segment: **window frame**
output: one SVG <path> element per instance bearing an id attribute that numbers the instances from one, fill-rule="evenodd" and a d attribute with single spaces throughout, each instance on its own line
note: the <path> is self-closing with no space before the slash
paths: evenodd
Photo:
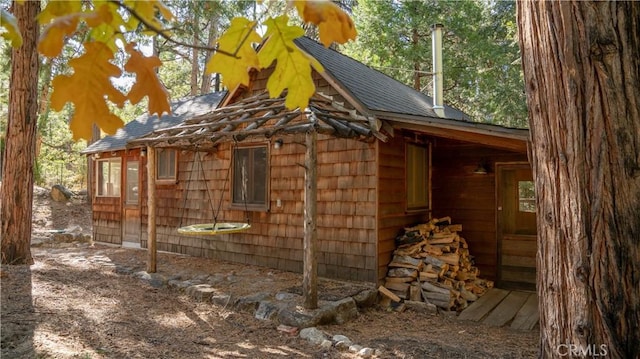
<path id="1" fill-rule="evenodd" d="M 128 159 L 125 161 L 124 182 L 124 193 L 125 197 L 124 200 L 124 204 L 130 206 L 137 206 L 140 204 L 141 192 L 141 164 L 139 159 Z M 129 178 L 130 180 L 129 171 L 129 164 L 134 162 L 137 166 L 137 171 L 138 173 L 136 177 L 136 182 L 138 189 L 137 193 L 137 197 L 134 202 L 130 199 L 129 190 Z"/>
<path id="2" fill-rule="evenodd" d="M 122 198 L 122 157 L 109 157 L 111 158 L 97 159 L 95 160 L 96 166 L 95 187 L 96 185 L 96 197 L 105 198 Z M 106 191 L 108 193 L 102 193 L 102 185 L 101 180 L 103 180 L 103 176 L 101 174 L 101 164 L 109 163 L 109 174 L 108 176 L 111 180 L 111 163 L 119 163 L 119 175 L 117 176 L 118 180 L 118 191 L 114 191 L 114 193 L 110 194 Z M 108 184 L 112 182 L 107 182 Z"/>
<path id="3" fill-rule="evenodd" d="M 268 211 L 270 203 L 270 148 L 268 143 L 254 143 L 240 146 L 235 146 L 231 148 L 232 156 L 231 171 L 230 198 L 230 208 L 237 210 L 260 211 Z M 238 175 L 236 172 L 236 163 L 238 156 L 236 151 L 243 150 L 252 150 L 259 149 L 261 148 L 265 150 L 265 161 L 264 166 L 265 170 L 264 179 L 264 203 L 256 203 L 240 201 L 242 202 L 235 202 L 235 196 L 236 180 Z M 247 183 L 247 188 L 255 188 L 251 183 Z M 255 172 L 249 176 L 255 178 Z M 252 154 L 252 161 L 255 161 Z M 250 163 L 248 167 L 252 167 Z"/>
<path id="4" fill-rule="evenodd" d="M 430 211 L 432 206 L 431 179 L 432 168 L 431 159 L 431 143 L 407 143 L 405 145 L 405 156 L 406 176 L 405 180 L 406 196 L 406 201 L 405 205 L 407 213 L 412 212 L 419 212 Z M 412 159 L 412 148 L 421 149 L 424 151 L 424 162 L 422 167 L 425 171 L 420 182 L 424 185 L 426 198 L 423 202 L 417 199 L 418 194 L 412 192 L 414 187 L 411 182 L 413 180 L 415 175 L 412 173 L 415 169 L 417 159 Z"/>
<path id="5" fill-rule="evenodd" d="M 177 183 L 178 161 L 178 152 L 176 149 L 168 148 L 161 148 L 157 150 L 156 159 L 156 169 L 155 173 L 156 179 L 156 184 L 173 184 Z M 160 174 L 160 161 L 167 157 L 163 157 L 162 153 L 173 153 L 174 161 L 173 166 L 168 165 L 163 167 L 167 168 L 172 167 L 173 173 L 169 175 L 161 177 Z"/>

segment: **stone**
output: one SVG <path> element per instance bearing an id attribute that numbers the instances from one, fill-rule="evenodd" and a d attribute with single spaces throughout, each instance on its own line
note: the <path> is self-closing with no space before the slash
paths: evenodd
<path id="1" fill-rule="evenodd" d="M 296 310 L 296 306 L 292 306 L 286 307 L 285 305 L 277 314 L 277 321 L 283 324 L 297 327 L 302 328 L 314 327 L 316 325 L 321 324 L 323 316 L 322 317 L 323 312 L 318 310 L 307 312 L 303 312 Z"/>
<path id="2" fill-rule="evenodd" d="M 253 313 L 256 311 L 261 301 L 267 300 L 271 294 L 262 292 L 240 298 L 234 303 L 234 307 L 238 310 Z"/>
<path id="3" fill-rule="evenodd" d="M 52 199 L 57 202 L 66 202 L 71 199 L 73 193 L 63 186 L 58 184 L 52 186 L 50 193 Z"/>
<path id="4" fill-rule="evenodd" d="M 344 351 L 348 350 L 352 343 L 351 341 L 339 341 L 335 342 L 335 347 L 339 350 Z"/>
<path id="5" fill-rule="evenodd" d="M 335 324 L 343 324 L 357 317 L 358 315 L 358 311 L 357 306 L 355 301 L 352 297 L 348 297 L 341 300 L 330 303 L 328 306 L 330 308 L 334 311 L 335 315 L 333 316 Z"/>
<path id="6" fill-rule="evenodd" d="M 278 292 L 275 296 L 276 300 L 283 301 L 297 299 L 295 298 L 301 297 L 298 295 L 293 293 L 283 292 Z"/>
<path id="7" fill-rule="evenodd" d="M 355 301 L 358 308 L 366 308 L 375 306 L 377 303 L 378 295 L 378 291 L 375 289 L 366 289 L 361 291 L 357 294 L 352 297 Z"/>
<path id="8" fill-rule="evenodd" d="M 338 342 L 346 342 L 351 343 L 351 340 L 347 337 L 346 336 L 337 334 L 332 337 L 332 340 L 337 343 Z"/>
<path id="9" fill-rule="evenodd" d="M 437 314 L 437 307 L 431 303 L 427 303 L 418 301 L 405 301 L 404 303 L 406 307 L 406 309 L 411 310 L 415 312 L 429 313 L 433 314 Z"/>
<path id="10" fill-rule="evenodd" d="M 163 275 L 156 273 L 151 273 L 149 283 L 152 287 L 156 288 L 160 288 L 164 286 L 167 284 L 167 280 Z"/>
<path id="11" fill-rule="evenodd" d="M 203 302 L 210 301 L 213 295 L 216 291 L 216 289 L 208 285 L 204 284 L 198 284 L 188 287 L 186 290 L 187 295 L 188 295 L 196 300 Z"/>
<path id="12" fill-rule="evenodd" d="M 329 340 L 325 339 L 320 343 L 320 347 L 325 350 L 327 350 L 331 348 L 332 346 L 332 342 Z"/>
<path id="13" fill-rule="evenodd" d="M 279 326 L 278 324 L 277 330 L 285 333 L 289 335 L 294 336 L 298 334 L 299 332 L 299 328 L 285 325 L 284 324 L 280 324 Z"/>
<path id="14" fill-rule="evenodd" d="M 259 304 L 254 316 L 256 318 L 262 320 L 272 320 L 276 318 L 280 309 L 277 305 L 269 301 L 261 301 Z M 282 323 L 285 324 L 287 323 Z"/>
<path id="15" fill-rule="evenodd" d="M 305 328 L 301 330 L 300 331 L 299 337 L 302 339 L 306 339 L 310 342 L 314 344 L 319 345 L 325 340 L 326 340 L 326 336 L 324 332 L 320 330 L 315 327 L 308 327 L 310 328 Z"/>
<path id="16" fill-rule="evenodd" d="M 358 353 L 363 347 L 359 345 L 355 344 L 349 346 L 349 351 L 353 353 Z"/>
<path id="17" fill-rule="evenodd" d="M 233 303 L 233 301 L 232 296 L 225 294 L 215 294 L 211 296 L 210 300 L 213 304 L 225 307 L 232 303 Z"/>
<path id="18" fill-rule="evenodd" d="M 360 357 L 365 358 L 370 358 L 373 354 L 374 353 L 373 349 L 364 347 L 366 348 L 364 348 L 360 349 L 357 353 Z"/>
<path id="19" fill-rule="evenodd" d="M 138 271 L 140 272 L 136 272 L 132 275 L 136 278 L 138 278 L 142 280 L 146 280 L 147 281 L 151 279 L 151 275 L 148 272 L 144 271 Z"/>

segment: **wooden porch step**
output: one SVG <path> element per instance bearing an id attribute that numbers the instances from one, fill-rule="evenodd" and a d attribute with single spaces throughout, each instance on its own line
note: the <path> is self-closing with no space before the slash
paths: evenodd
<path id="1" fill-rule="evenodd" d="M 503 326 L 513 319 L 527 300 L 531 293 L 516 291 L 512 291 L 491 311 L 483 322 L 484 323 L 491 326 Z"/>
<path id="2" fill-rule="evenodd" d="M 522 307 L 518 312 L 515 317 L 510 327 L 514 329 L 521 330 L 529 330 L 533 329 L 539 320 L 538 303 L 538 298 L 536 293 L 531 293 L 527 300 Z"/>
<path id="3" fill-rule="evenodd" d="M 509 293 L 509 291 L 497 288 L 492 288 L 485 293 L 485 294 L 458 315 L 458 319 L 463 320 L 479 321 L 483 318 L 505 298 Z"/>

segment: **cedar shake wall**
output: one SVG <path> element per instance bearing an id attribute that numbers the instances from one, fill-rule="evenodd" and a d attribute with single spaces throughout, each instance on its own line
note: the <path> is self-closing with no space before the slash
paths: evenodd
<path id="1" fill-rule="evenodd" d="M 178 183 L 157 186 L 157 245 L 160 250 L 263 266 L 302 273 L 303 247 L 304 178 L 304 147 L 297 143 L 305 142 L 303 135 L 278 137 L 285 141 L 281 149 L 274 149 L 268 141 L 256 141 L 268 145 L 270 168 L 269 199 L 270 203 L 269 211 L 248 211 L 252 227 L 246 231 L 230 234 L 198 237 L 177 235 L 177 227 L 191 224 L 213 222 L 213 213 L 202 174 L 197 166 L 192 167 L 194 153 L 186 151 L 178 153 Z M 321 135 L 318 138 L 318 219 L 317 227 L 318 243 L 318 272 L 320 276 L 374 282 L 376 277 L 375 211 L 376 189 L 375 145 L 350 139 L 336 139 Z M 230 190 L 233 173 L 222 191 L 231 159 L 231 143 L 221 143 L 217 151 L 203 156 L 202 161 L 214 209 L 218 207 L 218 202 L 223 195 L 222 209 L 218 216 L 219 222 L 245 222 L 244 209 L 230 209 Z M 147 237 L 146 228 L 148 211 L 143 200 L 143 220 L 142 246 L 146 247 Z M 282 206 L 276 206 L 279 198 Z"/>
<path id="2" fill-rule="evenodd" d="M 480 271 L 481 277 L 496 280 L 497 262 L 496 204 L 495 162 L 510 162 L 527 161 L 526 154 L 510 152 L 457 141 L 442 139 L 436 139 L 432 148 L 432 204 L 434 217 L 451 216 L 453 222 L 463 224 L 463 230 L 461 234 L 468 242 L 470 254 L 475 257 L 475 262 Z M 485 175 L 474 174 L 473 172 L 481 161 L 487 161 L 489 165 L 489 173 Z"/>
<path id="3" fill-rule="evenodd" d="M 392 253 L 395 249 L 395 238 L 402 232 L 404 227 L 424 221 L 428 215 L 428 211 L 423 211 L 408 213 L 406 210 L 407 206 L 405 141 L 398 131 L 396 136 L 385 143 L 378 142 L 379 171 L 378 190 L 378 247 L 377 270 L 377 280 L 382 281 L 387 273 L 387 265 L 391 261 Z"/>

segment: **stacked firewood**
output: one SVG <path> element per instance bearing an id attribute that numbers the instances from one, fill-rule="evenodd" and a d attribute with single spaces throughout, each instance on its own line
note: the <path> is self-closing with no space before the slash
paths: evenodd
<path id="1" fill-rule="evenodd" d="M 429 303 L 445 310 L 462 310 L 493 286 L 493 282 L 479 278 L 479 269 L 475 267 L 465 239 L 458 234 L 462 231 L 462 224 L 451 224 L 451 217 L 445 217 L 439 219 L 435 218 L 426 223 L 405 229 L 403 234 L 396 238 L 397 249 L 394 251 L 392 260 L 388 266 L 388 271 L 384 286 L 379 288 L 381 294 L 393 301 L 415 301 Z"/>

